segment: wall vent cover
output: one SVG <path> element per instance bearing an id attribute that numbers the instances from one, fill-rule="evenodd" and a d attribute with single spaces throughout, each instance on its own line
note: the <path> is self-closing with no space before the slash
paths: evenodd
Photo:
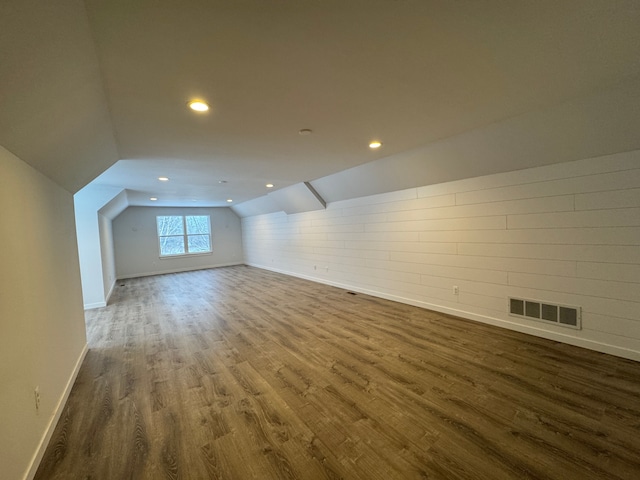
<path id="1" fill-rule="evenodd" d="M 538 320 L 576 329 L 581 329 L 581 307 L 565 305 L 526 299 L 522 299 L 509 297 L 509 315 L 517 317 Z"/>

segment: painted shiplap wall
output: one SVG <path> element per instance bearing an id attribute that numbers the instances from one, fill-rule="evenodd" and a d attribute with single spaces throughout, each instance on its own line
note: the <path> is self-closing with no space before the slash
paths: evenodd
<path id="1" fill-rule="evenodd" d="M 640 151 L 626 153 L 440 184 L 332 203 L 325 210 L 291 215 L 275 213 L 243 218 L 243 242 L 247 264 L 437 310 L 629 358 L 640 360 Z M 508 315 L 507 300 L 509 296 L 582 306 L 582 330 L 574 330 L 534 320 L 520 319 Z M 453 294 L 453 286 L 459 286 L 459 295 Z"/>

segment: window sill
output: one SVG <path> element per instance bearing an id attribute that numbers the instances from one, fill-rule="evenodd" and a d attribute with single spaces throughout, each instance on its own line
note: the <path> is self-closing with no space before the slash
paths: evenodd
<path id="1" fill-rule="evenodd" d="M 180 258 L 184 258 L 202 256 L 208 256 L 212 255 L 213 251 L 209 251 L 211 252 L 191 253 L 173 255 L 159 256 L 160 261 L 161 260 L 166 260 Z"/>

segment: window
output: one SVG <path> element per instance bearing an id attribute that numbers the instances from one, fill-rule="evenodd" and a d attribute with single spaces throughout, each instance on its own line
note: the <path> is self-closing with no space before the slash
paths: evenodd
<path id="1" fill-rule="evenodd" d="M 210 253 L 212 250 L 211 246 L 210 217 L 207 215 L 196 215 L 194 216 L 157 216 L 157 228 L 160 252 L 160 257 L 194 254 Z"/>

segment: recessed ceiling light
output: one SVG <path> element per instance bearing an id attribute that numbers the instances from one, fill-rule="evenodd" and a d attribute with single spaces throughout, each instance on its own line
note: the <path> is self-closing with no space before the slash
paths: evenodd
<path id="1" fill-rule="evenodd" d="M 371 143 L 370 141 L 369 147 L 372 149 L 377 149 L 381 147 L 382 145 L 383 144 L 379 141 L 372 141 Z"/>
<path id="2" fill-rule="evenodd" d="M 299 129 L 299 134 L 304 136 L 309 135 L 313 132 L 312 131 L 311 129 L 301 129 L 300 131 Z"/>
<path id="3" fill-rule="evenodd" d="M 160 181 L 164 181 L 163 182 L 169 181 L 169 178 L 167 177 L 158 177 L 159 182 Z"/>
<path id="4" fill-rule="evenodd" d="M 158 200 L 157 197 L 150 197 L 151 202 L 152 201 L 156 201 Z"/>
<path id="5" fill-rule="evenodd" d="M 209 106 L 206 102 L 199 100 L 193 100 L 188 103 L 189 108 L 197 112 L 204 112 L 208 111 L 210 107 Z"/>
<path id="6" fill-rule="evenodd" d="M 273 188 L 274 186 L 273 184 L 269 183 L 265 185 L 267 189 L 268 188 Z"/>
<path id="7" fill-rule="evenodd" d="M 229 203 L 234 202 L 232 201 L 234 200 L 230 199 L 225 200 Z"/>

